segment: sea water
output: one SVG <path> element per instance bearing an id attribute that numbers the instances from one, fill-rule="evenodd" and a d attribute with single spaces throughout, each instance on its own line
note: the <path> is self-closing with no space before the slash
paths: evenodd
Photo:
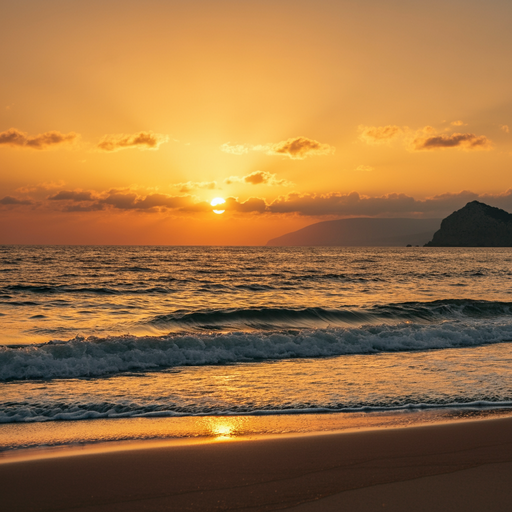
<path id="1" fill-rule="evenodd" d="M 322 430 L 322 425 L 339 426 L 340 418 L 356 415 L 362 425 L 388 412 L 505 410 L 512 407 L 512 250 L 503 248 L 367 248 L 11 246 L 1 246 L 0 259 L 0 449 L 88 441 L 212 435 L 220 428 L 244 431 L 244 421 L 253 416 L 251 432 L 277 432 L 280 416 L 303 418 L 294 431 Z M 222 427 L 214 418 L 224 418 Z"/>

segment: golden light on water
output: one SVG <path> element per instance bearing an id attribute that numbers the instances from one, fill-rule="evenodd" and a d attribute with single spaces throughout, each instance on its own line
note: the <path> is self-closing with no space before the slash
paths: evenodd
<path id="1" fill-rule="evenodd" d="M 210 204 L 213 206 L 215 206 L 226 203 L 225 202 L 225 199 L 218 197 L 213 199 L 212 200 Z M 225 212 L 225 210 L 219 210 L 215 209 L 212 211 L 216 214 L 221 214 Z"/>

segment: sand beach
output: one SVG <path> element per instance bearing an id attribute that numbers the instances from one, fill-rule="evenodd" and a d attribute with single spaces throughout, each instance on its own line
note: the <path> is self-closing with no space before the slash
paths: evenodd
<path id="1" fill-rule="evenodd" d="M 24 512 L 81 510 L 86 511 L 197 511 L 234 510 L 373 511 L 377 510 L 414 511 L 507 511 L 512 497 L 512 417 L 421 426 L 355 431 L 336 434 L 261 437 L 252 439 L 216 440 L 191 444 L 181 443 L 155 446 L 150 443 L 129 443 L 111 449 L 108 445 L 65 449 L 22 460 L 18 459 L 20 451 L 14 452 L 12 458 L 3 457 L 0 467 L 0 485 L 3 510 Z"/>

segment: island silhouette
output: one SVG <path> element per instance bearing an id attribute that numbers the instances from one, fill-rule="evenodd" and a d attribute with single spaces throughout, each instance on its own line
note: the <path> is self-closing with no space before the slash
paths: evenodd
<path id="1" fill-rule="evenodd" d="M 432 240 L 425 244 L 426 247 L 512 247 L 512 215 L 504 210 L 476 201 L 472 201 L 442 220 L 440 229 L 434 233 Z"/>
<path id="2" fill-rule="evenodd" d="M 442 219 L 387 218 L 349 218 L 343 219 L 319 222 L 290 233 L 272 239 L 267 242 L 266 246 L 357 246 L 362 247 L 369 246 L 389 246 L 422 245 L 428 242 L 439 228 Z"/>
<path id="3" fill-rule="evenodd" d="M 351 218 L 318 222 L 300 229 L 269 240 L 266 246 L 357 246 L 361 247 L 380 246 L 470 247 L 512 247 L 512 214 L 478 201 L 472 201 L 443 219 L 385 218 Z"/>

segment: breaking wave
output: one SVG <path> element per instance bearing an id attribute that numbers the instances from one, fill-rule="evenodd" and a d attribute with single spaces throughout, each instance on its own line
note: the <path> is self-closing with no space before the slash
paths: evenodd
<path id="1" fill-rule="evenodd" d="M 365 310 L 330 311 L 314 308 L 303 310 L 245 310 L 187 314 L 164 319 L 168 322 L 187 322 L 191 332 L 170 334 L 163 336 L 141 336 L 79 337 L 66 341 L 53 341 L 43 344 L 24 346 L 0 346 L 0 380 L 44 379 L 96 377 L 130 371 L 152 371 L 179 366 L 224 364 L 294 358 L 326 357 L 344 355 L 470 347 L 512 340 L 512 318 L 510 314 L 510 304 L 478 301 L 439 301 L 431 303 L 381 306 Z M 273 330 L 218 332 L 192 332 L 192 327 L 225 326 L 227 317 L 231 326 L 236 322 L 244 324 L 255 319 L 261 327 L 262 319 L 275 326 Z M 300 326 L 304 319 L 321 318 L 331 327 L 275 329 L 276 318 L 292 326 Z M 337 317 L 345 326 L 332 326 Z"/>
<path id="2" fill-rule="evenodd" d="M 433 322 L 448 319 L 481 318 L 495 318 L 505 316 L 512 316 L 512 303 L 468 300 L 442 300 L 424 303 L 414 302 L 398 304 L 378 305 L 366 308 L 348 307 L 337 309 L 314 307 L 298 309 L 276 308 L 259 308 L 212 310 L 190 312 L 184 311 L 177 311 L 167 315 L 159 315 L 147 320 L 145 324 L 172 329 L 203 330 L 234 330 L 247 329 L 268 330 L 294 328 L 323 328 L 337 326 L 389 323 L 405 321 L 416 322 Z"/>

